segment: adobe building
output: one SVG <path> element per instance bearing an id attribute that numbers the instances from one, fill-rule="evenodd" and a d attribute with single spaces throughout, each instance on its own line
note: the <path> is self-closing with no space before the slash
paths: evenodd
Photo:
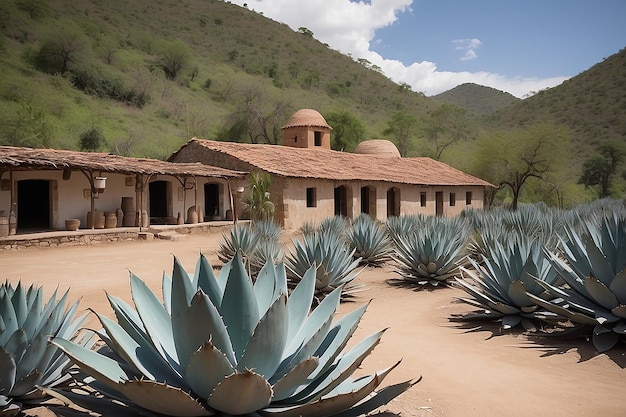
<path id="1" fill-rule="evenodd" d="M 483 208 L 485 188 L 493 185 L 435 160 L 423 157 L 402 158 L 394 144 L 384 140 L 363 141 L 353 153 L 335 151 L 330 149 L 330 127 L 319 112 L 309 109 L 297 111 L 283 128 L 284 145 L 249 144 L 191 139 L 167 160 L 178 163 L 200 162 L 204 164 L 236 171 L 251 172 L 255 171 L 269 173 L 272 179 L 270 197 L 276 208 L 275 218 L 285 229 L 296 229 L 308 222 L 318 222 L 338 214 L 352 219 L 363 213 L 382 221 L 392 216 L 415 214 L 455 216 L 467 208 Z"/>
<path id="2" fill-rule="evenodd" d="M 177 164 L 152 159 L 127 157 L 102 153 L 0 146 L 0 239 L 4 236 L 46 231 L 94 228 L 141 227 L 156 224 L 196 223 L 205 220 L 229 220 L 233 200 L 231 190 L 245 181 L 247 172 L 238 172 L 197 163 Z M 203 209 L 208 205 L 213 208 L 209 214 Z M 66 220 L 73 220 L 72 225 L 66 225 Z M 87 213 L 95 213 L 92 220 Z M 81 223 L 75 227 L 75 220 Z"/>

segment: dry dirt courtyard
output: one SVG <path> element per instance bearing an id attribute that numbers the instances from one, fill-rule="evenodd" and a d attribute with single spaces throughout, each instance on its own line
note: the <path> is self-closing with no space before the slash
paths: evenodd
<path id="1" fill-rule="evenodd" d="M 498 325 L 488 324 L 479 328 L 475 325 L 450 322 L 451 315 L 471 311 L 471 306 L 455 302 L 455 298 L 466 294 L 457 288 L 416 289 L 412 286 L 389 285 L 395 277 L 394 264 L 381 268 L 367 268 L 356 279 L 368 288 L 340 307 L 339 314 L 344 314 L 372 300 L 354 339 L 358 340 L 380 329 L 388 328 L 381 343 L 363 365 L 363 372 L 382 369 L 402 358 L 402 363 L 389 376 L 382 385 L 423 377 L 421 381 L 381 410 L 386 416 L 507 417 L 545 416 L 556 417 L 592 416 L 615 417 L 626 416 L 626 347 L 622 344 L 607 354 L 597 354 L 590 341 L 534 338 L 516 332 L 501 334 Z M 1 278 L 16 283 L 43 285 L 48 296 L 57 287 L 62 291 L 70 289 L 70 301 L 80 299 L 81 310 L 89 308 L 112 316 L 105 292 L 130 301 L 129 270 L 140 277 L 159 295 L 163 271 L 171 272 L 174 255 L 189 270 L 193 270 L 200 252 L 205 253 L 214 266 L 221 265 L 216 255 L 221 232 L 192 234 L 178 241 L 157 240 L 119 242 L 85 246 L 0 251 Z M 33 409 L 31 415 L 50 415 L 49 410 Z"/>

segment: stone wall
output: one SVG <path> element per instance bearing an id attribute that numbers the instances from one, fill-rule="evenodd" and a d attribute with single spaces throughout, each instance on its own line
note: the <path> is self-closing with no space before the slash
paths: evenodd
<path id="1" fill-rule="evenodd" d="M 0 250 L 24 249 L 28 248 L 43 247 L 74 246 L 98 244 L 106 242 L 114 242 L 132 240 L 137 240 L 140 232 L 136 231 L 100 233 L 89 233 L 75 232 L 71 234 L 58 232 L 44 233 L 40 233 L 29 235 L 25 235 L 11 236 L 0 238 Z"/>

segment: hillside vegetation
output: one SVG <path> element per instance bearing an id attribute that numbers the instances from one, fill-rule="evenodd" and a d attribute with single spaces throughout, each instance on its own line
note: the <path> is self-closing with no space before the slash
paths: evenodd
<path id="1" fill-rule="evenodd" d="M 516 104 L 520 100 L 511 94 L 489 87 L 479 85 L 472 83 L 465 83 L 445 92 L 432 96 L 434 100 L 454 105 L 463 109 L 470 115 L 475 116 L 483 116 L 488 115 Z"/>
<path id="2" fill-rule="evenodd" d="M 325 114 L 341 110 L 350 112 L 365 124 L 367 137 L 383 130 L 389 112 L 402 110 L 424 115 L 430 103 L 422 95 L 404 90 L 365 63 L 360 63 L 327 47 L 305 30 L 301 34 L 245 8 L 217 0 L 193 1 L 160 0 L 156 1 L 94 0 L 10 0 L 0 5 L 1 28 L 6 36 L 2 41 L 0 100 L 4 143 L 77 149 L 82 133 L 94 127 L 100 127 L 107 144 L 102 148 L 133 155 L 165 157 L 192 136 L 213 138 L 231 124 L 232 115 L 247 108 L 274 117 L 278 128 L 299 108 L 314 108 Z M 54 48 L 64 48 L 70 57 L 66 70 L 54 63 Z M 22 129 L 23 119 L 39 121 L 39 132 L 24 133 L 7 131 Z"/>
<path id="3" fill-rule="evenodd" d="M 626 188 L 623 165 L 626 134 L 626 59 L 624 50 L 561 85 L 523 100 L 487 87 L 466 84 L 432 98 L 388 79 L 379 68 L 362 58 L 343 55 L 315 39 L 315 34 L 304 26 L 295 31 L 252 10 L 218 0 L 81 0 L 6 0 L 0 3 L 0 106 L 0 144 L 107 152 L 164 159 L 192 137 L 258 143 L 281 144 L 281 125 L 299 108 L 312 108 L 321 112 L 333 128 L 332 147 L 349 152 L 363 139 L 384 138 L 394 142 L 403 156 L 429 156 L 488 180 L 499 188 L 491 196 L 493 204 L 542 201 L 556 205 L 569 205 L 603 196 L 621 196 Z"/>

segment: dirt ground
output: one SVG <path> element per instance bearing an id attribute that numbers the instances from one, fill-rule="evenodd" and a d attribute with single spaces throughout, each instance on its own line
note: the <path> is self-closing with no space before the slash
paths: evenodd
<path id="1" fill-rule="evenodd" d="M 579 340 L 537 339 L 517 333 L 501 334 L 497 325 L 488 325 L 481 327 L 448 321 L 452 314 L 470 311 L 470 306 L 454 302 L 455 297 L 466 295 L 461 290 L 452 288 L 429 290 L 390 285 L 389 280 L 396 278 L 392 264 L 382 268 L 368 268 L 356 279 L 366 285 L 367 290 L 359 294 L 350 302 L 341 304 L 340 315 L 372 300 L 355 336 L 357 340 L 382 328 L 388 328 L 381 343 L 363 365 L 363 372 L 382 369 L 400 359 L 402 363 L 389 376 L 383 385 L 423 377 L 421 381 L 382 410 L 386 416 L 475 416 L 488 417 L 549 416 L 553 417 L 592 416 L 614 417 L 626 415 L 626 347 L 621 345 L 607 354 L 597 354 L 589 341 Z M 81 299 L 81 309 L 89 308 L 111 315 L 105 295 L 105 291 L 130 301 L 129 270 L 145 280 L 159 296 L 162 271 L 171 272 L 173 256 L 177 256 L 188 270 L 193 270 L 200 251 L 208 255 L 213 265 L 220 265 L 215 254 L 221 234 L 191 234 L 180 241 L 137 241 L 76 247 L 0 251 L 0 278 L 45 286 L 48 295 L 57 287 L 64 291 L 70 287 L 70 300 Z M 38 409 L 31 412 L 37 415 L 50 415 L 44 410 Z"/>

